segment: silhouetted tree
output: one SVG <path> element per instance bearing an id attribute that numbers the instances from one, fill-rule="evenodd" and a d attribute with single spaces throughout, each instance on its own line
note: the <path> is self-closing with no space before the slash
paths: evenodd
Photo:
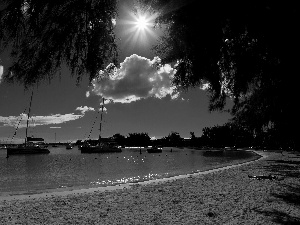
<path id="1" fill-rule="evenodd" d="M 82 75 L 88 73 L 91 79 L 95 77 L 101 69 L 109 63 L 108 59 L 115 61 L 117 54 L 115 38 L 113 31 L 114 26 L 113 21 L 117 15 L 117 0 L 17 0 L 8 0 L 0 2 L 0 52 L 5 49 L 10 49 L 12 62 L 5 75 L 5 80 L 16 80 L 26 85 L 29 85 L 45 78 L 51 78 L 60 68 L 62 64 L 66 64 L 71 70 L 72 74 L 77 76 L 78 82 Z"/>
<path id="2" fill-rule="evenodd" d="M 296 116 L 296 107 L 298 99 L 297 86 L 298 61 L 299 43 L 298 21 L 300 16 L 299 9 L 294 3 L 288 2 L 264 1 L 255 1 L 250 3 L 246 1 L 221 1 L 217 2 L 205 1 L 142 0 L 148 10 L 150 4 L 153 10 L 159 12 L 156 22 L 166 28 L 166 35 L 162 37 L 159 45 L 155 48 L 163 63 L 175 63 L 176 73 L 174 79 L 174 83 L 183 88 L 193 87 L 208 84 L 207 89 L 210 94 L 210 110 L 223 110 L 228 96 L 235 102 L 231 111 L 236 121 L 249 128 L 254 133 L 261 133 L 268 127 L 269 131 L 273 130 L 273 134 L 280 135 L 283 143 L 297 143 L 296 128 L 294 124 Z"/>
<path id="3" fill-rule="evenodd" d="M 228 122 L 221 126 L 219 125 L 211 127 L 205 127 L 202 131 L 203 133 L 201 137 L 201 141 L 202 145 L 208 146 L 211 147 L 249 147 L 253 145 L 254 143 L 254 137 L 252 131 L 247 130 L 247 128 L 243 127 L 240 126 L 231 122 Z"/>
<path id="4" fill-rule="evenodd" d="M 148 146 L 150 143 L 150 139 L 151 139 L 148 134 L 149 133 L 145 133 L 143 132 L 141 133 L 129 133 L 126 139 L 126 141 L 127 145 L 134 146 Z"/>
<path id="5" fill-rule="evenodd" d="M 126 141 L 126 137 L 118 133 L 116 135 L 115 133 L 112 137 L 118 144 L 119 145 L 123 146 L 124 144 L 125 146 Z"/>
<path id="6" fill-rule="evenodd" d="M 194 139 L 196 138 L 194 132 L 190 132 L 191 137 L 189 138 Z"/>
<path id="7" fill-rule="evenodd" d="M 182 144 L 182 139 L 179 133 L 177 132 L 172 131 L 167 137 L 164 137 L 165 140 L 168 146 L 181 146 Z"/>
<path id="8" fill-rule="evenodd" d="M 196 146 L 200 143 L 197 142 L 199 142 L 199 138 L 196 137 L 194 132 L 190 132 L 190 136 L 191 134 L 189 144 L 192 146 Z"/>
<path id="9" fill-rule="evenodd" d="M 240 124 L 234 123 L 231 121 L 229 122 L 224 124 L 223 127 L 227 127 L 228 128 L 224 130 L 229 133 L 230 139 L 229 137 L 230 143 L 229 141 L 228 146 L 243 147 L 249 147 L 253 145 L 254 143 L 254 135 L 251 129 L 248 129 L 248 127 L 241 126 Z"/>

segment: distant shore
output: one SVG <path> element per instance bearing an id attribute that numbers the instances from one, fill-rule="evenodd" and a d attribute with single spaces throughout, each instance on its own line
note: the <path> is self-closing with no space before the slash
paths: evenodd
<path id="1" fill-rule="evenodd" d="M 256 161 L 239 165 L 229 166 L 195 174 L 181 176 L 131 185 L 122 185 L 109 189 L 85 189 L 53 194 L 49 193 L 42 193 L 32 199 L 32 196 L 0 197 L 0 220 L 4 224 L 26 223 L 31 224 L 63 224 L 68 223 L 75 224 L 79 223 L 84 224 L 290 224 L 300 222 L 300 170 L 300 155 L 289 152 L 270 152 L 256 151 L 264 157 Z"/>

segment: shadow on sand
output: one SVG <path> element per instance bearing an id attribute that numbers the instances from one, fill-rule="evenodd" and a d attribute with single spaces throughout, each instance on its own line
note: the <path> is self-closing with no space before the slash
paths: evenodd
<path id="1" fill-rule="evenodd" d="M 300 224 L 300 216 L 299 212 L 300 204 L 300 183 L 298 184 L 292 183 L 292 179 L 299 179 L 300 175 L 300 157 L 293 156 L 285 159 L 279 160 L 268 160 L 269 165 L 265 166 L 265 169 L 274 175 L 284 177 L 283 182 L 278 182 L 280 190 L 275 193 L 275 191 L 272 191 L 271 196 L 275 198 L 271 200 L 272 202 L 277 201 L 281 201 L 288 205 L 281 210 L 274 209 L 272 210 L 263 210 L 258 212 L 263 214 L 268 217 L 271 217 L 274 222 L 280 224 L 289 224 L 291 225 Z"/>

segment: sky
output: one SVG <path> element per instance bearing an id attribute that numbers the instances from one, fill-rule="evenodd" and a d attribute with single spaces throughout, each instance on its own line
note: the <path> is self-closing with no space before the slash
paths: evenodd
<path id="1" fill-rule="evenodd" d="M 101 136 L 110 137 L 118 132 L 126 137 L 129 133 L 146 132 L 153 138 L 162 138 L 173 132 L 177 132 L 183 137 L 187 138 L 191 136 L 189 132 L 194 132 L 196 136 L 201 136 L 203 128 L 226 123 L 231 116 L 227 113 L 215 112 L 209 113 L 208 108 L 209 99 L 205 91 L 199 88 L 194 88 L 184 92 L 178 90 L 172 85 L 171 80 L 174 75 L 175 71 L 172 65 L 162 65 L 159 70 L 154 69 L 153 65 L 160 64 L 160 57 L 150 50 L 163 33 L 163 30 L 154 30 L 151 25 L 156 15 L 134 15 L 130 9 L 132 8 L 131 1 L 121 1 L 122 3 L 119 7 L 119 16 L 116 20 L 115 31 L 118 39 L 119 57 L 119 64 L 110 78 L 99 82 L 95 80 L 89 85 L 87 76 L 83 78 L 79 86 L 76 86 L 76 79 L 72 78 L 67 68 L 62 67 L 61 76 L 57 75 L 53 80 L 43 82 L 38 85 L 27 90 L 20 84 L 8 84 L 2 81 L 1 77 L 10 59 L 6 54 L 0 53 L 0 143 L 23 143 L 25 138 L 26 123 L 30 100 L 32 94 L 32 102 L 29 121 L 28 136 L 41 137 L 47 142 L 68 142 L 90 138 L 95 140 L 99 135 L 100 120 L 102 97 L 105 97 Z"/>

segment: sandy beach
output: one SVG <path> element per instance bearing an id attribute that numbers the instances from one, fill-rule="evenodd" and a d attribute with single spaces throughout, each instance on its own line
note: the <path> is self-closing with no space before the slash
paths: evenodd
<path id="1" fill-rule="evenodd" d="M 289 152 L 261 152 L 257 152 L 266 156 L 256 161 L 236 166 L 213 170 L 207 172 L 140 184 L 126 185 L 103 189 L 78 190 L 56 193 L 44 193 L 33 196 L 28 195 L 18 196 L 0 197 L 0 224 L 300 224 L 300 155 Z M 251 177 L 263 174 L 263 177 Z"/>

